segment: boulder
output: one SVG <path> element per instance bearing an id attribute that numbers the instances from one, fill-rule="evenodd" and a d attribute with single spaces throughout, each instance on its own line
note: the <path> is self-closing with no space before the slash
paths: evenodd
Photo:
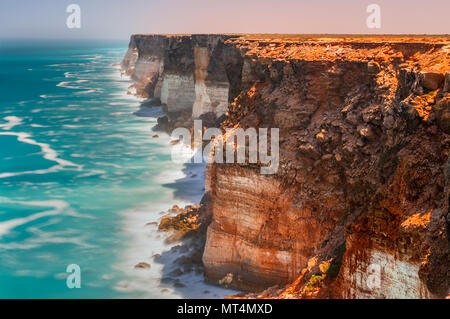
<path id="1" fill-rule="evenodd" d="M 167 116 L 162 116 L 157 119 L 158 126 L 157 124 L 157 129 L 165 131 L 167 131 L 169 127 L 169 120 Z"/>
<path id="2" fill-rule="evenodd" d="M 440 73 L 432 72 L 421 72 L 421 85 L 425 88 L 431 90 L 435 90 L 442 86 L 441 85 L 444 81 L 444 75 Z"/>
<path id="3" fill-rule="evenodd" d="M 137 264 L 133 267 L 135 268 L 142 269 L 150 269 L 151 267 L 151 265 L 145 262 L 141 262 Z"/>

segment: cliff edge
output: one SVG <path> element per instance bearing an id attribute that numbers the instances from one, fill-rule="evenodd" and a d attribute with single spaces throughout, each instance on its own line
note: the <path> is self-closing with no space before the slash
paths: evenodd
<path id="1" fill-rule="evenodd" d="M 449 280 L 450 98 L 450 39 L 446 37 L 400 36 L 396 37 L 261 35 L 133 35 L 121 69 L 133 79 L 137 94 L 160 100 L 167 114 L 165 121 L 169 130 L 179 126 L 191 127 L 193 119 L 203 119 L 207 125 L 218 125 L 222 128 L 279 127 L 280 167 L 275 175 L 261 175 L 257 165 L 210 163 L 206 168 L 206 191 L 210 196 L 211 223 L 208 228 L 203 260 L 206 279 L 250 291 L 268 290 L 250 297 L 311 298 L 424 298 L 446 297 L 449 289 Z"/>

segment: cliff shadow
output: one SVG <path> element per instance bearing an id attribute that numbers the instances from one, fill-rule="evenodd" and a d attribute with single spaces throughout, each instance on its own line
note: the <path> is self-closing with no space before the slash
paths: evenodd
<path id="1" fill-rule="evenodd" d="M 154 257 L 154 262 L 163 265 L 160 286 L 162 292 L 166 289 L 170 289 L 181 295 L 184 298 L 223 298 L 240 292 L 207 283 L 204 278 L 204 268 L 201 260 L 203 249 L 202 239 L 197 236 L 187 238 L 181 239 L 178 243 L 169 250 L 164 252 L 160 255 Z"/>
<path id="2" fill-rule="evenodd" d="M 193 163 L 192 157 L 190 162 L 183 164 L 182 171 L 186 176 L 174 181 L 176 182 L 163 184 L 164 187 L 170 188 L 174 190 L 174 196 L 176 200 L 180 200 L 195 203 L 195 204 L 199 203 L 202 197 L 205 190 L 205 173 L 206 163 Z"/>
<path id="3" fill-rule="evenodd" d="M 161 106 L 149 106 L 145 105 L 145 101 L 139 105 L 139 109 L 132 114 L 138 117 L 150 117 L 157 118 L 163 116 L 164 114 Z"/>

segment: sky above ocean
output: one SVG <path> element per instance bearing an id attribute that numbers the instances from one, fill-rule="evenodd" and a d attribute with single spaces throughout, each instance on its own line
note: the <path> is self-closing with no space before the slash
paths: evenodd
<path id="1" fill-rule="evenodd" d="M 132 0 L 128 1 L 112 0 L 84 0 L 66 1 L 44 0 L 39 1 L 25 0 L 0 0 L 0 38 L 100 38 L 127 39 L 131 33 L 331 33 L 384 34 L 443 34 L 450 33 L 450 20 L 448 16 L 450 5 L 449 0 L 431 0 L 426 2 L 417 0 L 398 0 L 394 1 L 382 0 L 365 1 L 355 0 L 318 0 L 314 1 L 294 0 L 267 1 L 269 0 L 226 1 L 196 0 Z M 66 25 L 66 20 L 69 15 L 65 10 L 69 4 L 78 4 L 81 9 L 81 28 L 69 29 Z M 376 4 L 380 7 L 381 21 L 381 28 L 368 28 L 366 21 L 370 14 L 366 11 L 369 4 Z"/>

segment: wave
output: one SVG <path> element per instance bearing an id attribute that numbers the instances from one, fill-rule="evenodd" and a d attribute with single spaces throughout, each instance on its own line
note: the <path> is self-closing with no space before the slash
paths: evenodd
<path id="1" fill-rule="evenodd" d="M 43 169 L 30 171 L 26 171 L 10 173 L 0 173 L 0 178 L 10 177 L 15 176 L 27 174 L 43 174 L 58 171 L 66 167 L 74 167 L 79 170 L 82 170 L 82 165 L 76 164 L 70 161 L 59 158 L 57 152 L 51 148 L 49 144 L 44 143 L 40 143 L 30 138 L 31 136 L 30 134 L 22 132 L 0 132 L 0 136 L 1 135 L 17 136 L 18 141 L 31 145 L 35 145 L 40 147 L 44 158 L 51 161 L 56 162 L 58 165 L 53 166 L 47 169 Z"/>
<path id="2" fill-rule="evenodd" d="M 9 123 L 1 124 L 0 123 L 0 128 L 4 129 L 5 130 L 9 130 L 11 129 L 15 126 L 22 124 L 22 119 L 18 117 L 14 116 L 8 116 L 3 118 Z"/>
<path id="3" fill-rule="evenodd" d="M 78 175 L 77 178 L 89 177 L 92 176 L 104 174 L 107 173 L 103 170 L 99 170 L 93 169 L 85 173 Z"/>
<path id="4" fill-rule="evenodd" d="M 64 81 L 62 82 L 61 82 L 56 85 L 57 87 L 61 87 L 73 89 L 79 89 L 82 87 L 76 86 L 70 86 L 69 84 L 73 82 L 69 81 Z"/>
<path id="5" fill-rule="evenodd" d="M 59 214 L 65 209 L 69 206 L 67 202 L 60 200 L 38 201 L 23 202 L 19 201 L 14 201 L 4 198 L 0 198 L 0 202 L 18 204 L 25 204 L 30 206 L 45 207 L 52 207 L 53 209 L 46 211 L 38 213 L 25 217 L 8 220 L 0 223 L 0 237 L 1 237 L 8 233 L 12 229 L 40 218 Z"/>
<path id="6" fill-rule="evenodd" d="M 44 99 L 55 98 L 61 98 L 66 96 L 62 95 L 53 95 L 43 94 L 39 96 Z M 39 101 L 38 103 L 40 103 Z"/>
<path id="7" fill-rule="evenodd" d="M 89 57 L 85 59 L 88 60 L 92 60 L 90 61 L 97 60 L 103 57 L 103 55 L 93 55 L 95 56 L 90 55 L 93 57 Z"/>
<path id="8" fill-rule="evenodd" d="M 113 163 L 101 162 L 95 162 L 96 165 L 108 166 L 113 167 L 119 169 L 123 169 L 123 166 Z"/>
<path id="9" fill-rule="evenodd" d="M 111 102 L 107 104 L 113 106 L 129 105 L 129 103 L 125 102 Z"/>
<path id="10" fill-rule="evenodd" d="M 54 216 L 66 216 L 78 218 L 86 218 L 93 219 L 94 217 L 90 215 L 80 214 L 70 208 L 70 206 L 66 201 L 62 200 L 30 201 L 21 201 L 13 200 L 4 197 L 0 197 L 0 203 L 15 204 L 26 206 L 41 207 L 47 207 L 51 209 L 42 212 L 36 213 L 26 217 L 18 218 L 0 222 L 0 238 L 8 233 L 15 228 L 45 217 Z M 87 248 L 93 248 L 94 246 L 86 243 L 82 237 L 75 236 L 78 231 L 71 229 L 60 231 L 46 232 L 35 226 L 30 226 L 25 230 L 34 236 L 21 242 L 0 243 L 0 249 L 11 250 L 24 249 L 33 249 L 44 244 L 64 244 L 68 243 L 78 245 Z M 39 225 L 41 228 L 59 222 L 59 218 L 53 218 Z"/>
<path id="11" fill-rule="evenodd" d="M 67 128 L 80 128 L 85 126 L 81 125 L 73 125 L 66 124 L 62 125 L 62 127 Z"/>
<path id="12" fill-rule="evenodd" d="M 72 83 L 83 83 L 88 81 L 86 80 L 79 79 L 81 80 L 69 81 L 64 81 L 60 82 L 55 86 L 60 87 L 61 87 L 73 89 L 81 89 L 82 87 L 74 85 L 69 85 Z"/>
<path id="13" fill-rule="evenodd" d="M 25 250 L 34 249 L 46 244 L 71 244 L 85 248 L 96 248 L 96 246 L 91 244 L 86 243 L 83 237 L 75 237 L 73 233 L 69 233 L 64 236 L 59 235 L 60 232 L 45 232 L 41 231 L 39 235 L 35 232 L 36 237 L 28 239 L 22 242 L 0 243 L 0 249 L 9 250 Z M 32 229 L 31 227 L 27 229 L 30 233 Z"/>
<path id="14" fill-rule="evenodd" d="M 76 92 L 75 94 L 79 95 L 82 94 L 88 94 L 93 93 L 100 92 L 104 91 L 101 89 L 88 89 L 88 90 Z"/>
<path id="15" fill-rule="evenodd" d="M 71 63 L 66 63 L 54 64 L 46 65 L 49 67 L 59 67 L 76 66 L 85 66 L 89 63 L 78 63 L 75 62 Z"/>
<path id="16" fill-rule="evenodd" d="M 114 267 L 126 274 L 126 279 L 118 281 L 113 289 L 120 292 L 131 293 L 134 298 L 222 298 L 237 292 L 208 284 L 204 280 L 203 274 L 187 273 L 177 278 L 187 286 L 178 288 L 166 283 L 161 279 L 171 277 L 170 273 L 178 269 L 175 260 L 189 255 L 190 251 L 183 252 L 179 243 L 167 243 L 166 238 L 170 235 L 157 231 L 157 225 L 161 217 L 161 211 L 166 211 L 169 207 L 168 203 L 177 204 L 181 206 L 193 203 L 189 201 L 176 201 L 170 193 L 165 193 L 156 201 L 141 204 L 121 212 L 123 223 L 122 228 L 126 236 L 125 248 Z M 133 267 L 140 262 L 146 262 L 151 264 L 151 268 L 142 271 Z M 205 293 L 206 289 L 210 293 Z"/>

